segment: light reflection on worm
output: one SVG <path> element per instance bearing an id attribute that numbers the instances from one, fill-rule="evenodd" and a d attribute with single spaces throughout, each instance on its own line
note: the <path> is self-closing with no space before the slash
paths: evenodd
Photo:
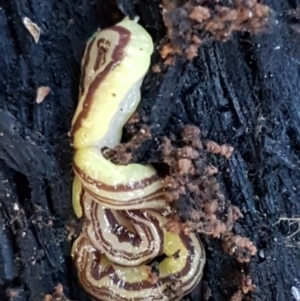
<path id="1" fill-rule="evenodd" d="M 186 235 L 182 233 L 176 234 L 167 231 L 165 225 L 169 218 L 165 210 L 167 205 L 164 179 L 160 178 L 153 167 L 149 165 L 131 164 L 124 166 L 114 164 L 103 157 L 101 150 L 105 147 L 113 148 L 120 143 L 123 126 L 134 112 L 140 101 L 140 88 L 144 77 L 149 67 L 153 46 L 150 35 L 136 22 L 126 18 L 118 24 L 112 27 L 95 33 L 88 42 L 82 62 L 82 73 L 79 102 L 73 119 L 71 132 L 72 144 L 75 150 L 73 165 L 75 176 L 73 186 L 73 206 L 77 216 L 86 218 L 82 232 L 73 244 L 72 255 L 81 285 L 94 299 L 107 301 L 130 300 L 136 301 L 143 300 L 178 300 L 193 289 L 201 279 L 205 260 L 205 254 L 201 241 L 193 234 Z M 151 274 L 150 261 L 164 254 L 157 267 L 157 279 Z M 178 289 L 170 289 L 175 283 Z"/>

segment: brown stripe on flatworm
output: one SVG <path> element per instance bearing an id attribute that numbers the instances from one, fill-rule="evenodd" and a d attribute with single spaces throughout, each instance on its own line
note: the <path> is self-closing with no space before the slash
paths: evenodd
<path id="1" fill-rule="evenodd" d="M 84 62 L 82 66 L 82 71 L 80 87 L 81 87 L 81 95 L 83 95 L 85 91 L 84 83 L 86 75 L 86 69 L 90 61 L 90 52 L 93 45 L 95 41 L 96 37 L 94 37 L 90 42 L 88 46 L 87 45 L 86 54 L 87 54 L 84 59 Z"/>
<path id="2" fill-rule="evenodd" d="M 79 202 L 81 206 L 83 212 L 84 209 L 84 199 L 85 191 L 82 185 L 81 188 L 81 189 L 79 197 Z"/>
<path id="3" fill-rule="evenodd" d="M 127 242 L 131 243 L 134 247 L 135 246 L 139 247 L 141 243 L 141 238 L 135 230 L 135 233 L 134 233 L 125 228 L 121 225 L 119 224 L 112 211 L 112 210 L 108 209 L 104 209 L 104 213 L 111 227 L 111 231 L 117 238 L 120 243 Z M 95 202 L 93 200 L 91 207 L 91 220 L 94 229 L 95 235 L 98 241 L 104 241 L 108 244 L 102 234 L 102 228 L 100 222 L 97 216 L 97 210 L 99 205 Z M 127 253 L 124 249 L 124 253 L 129 254 L 131 253 Z"/>
<path id="4" fill-rule="evenodd" d="M 106 63 L 106 54 L 108 50 L 108 48 L 111 44 L 109 41 L 104 39 L 105 38 L 100 38 L 97 42 L 97 46 L 98 50 L 97 57 L 94 66 L 93 70 L 98 70 L 99 68 L 100 67 Z M 104 44 L 106 45 L 103 45 Z M 108 47 L 105 47 L 106 46 Z"/>
<path id="5" fill-rule="evenodd" d="M 164 245 L 164 234 L 162 228 L 163 225 L 160 225 L 159 221 L 154 217 L 150 214 L 147 214 L 147 212 L 139 210 L 125 210 L 127 211 L 122 211 L 123 215 L 127 217 L 128 219 L 132 221 L 133 224 L 138 223 L 136 224 L 140 224 L 140 222 L 137 222 L 131 214 L 131 213 L 135 216 L 141 219 L 146 219 L 150 221 L 151 221 L 152 224 L 154 224 L 159 233 L 159 237 L 161 237 L 161 243 L 160 247 L 159 254 L 162 254 Z M 156 210 L 152 210 L 150 211 L 154 211 Z M 146 225 L 145 228 L 147 227 Z"/>
<path id="6" fill-rule="evenodd" d="M 140 189 L 144 189 L 145 187 L 149 186 L 154 183 L 160 179 L 158 175 L 156 174 L 152 175 L 151 177 L 145 178 L 140 181 L 132 182 L 124 184 L 110 185 L 104 183 L 99 181 L 96 181 L 87 175 L 75 164 L 73 164 L 73 169 L 76 174 L 85 182 L 98 188 L 98 189 L 105 190 L 111 192 L 127 192 Z"/>
<path id="7" fill-rule="evenodd" d="M 76 120 L 71 130 L 71 139 L 73 142 L 75 132 L 81 128 L 82 121 L 87 118 L 91 105 L 93 101 L 93 97 L 94 93 L 98 87 L 108 74 L 115 66 L 119 64 L 123 57 L 124 53 L 124 49 L 128 43 L 130 39 L 131 33 L 126 29 L 120 26 L 115 25 L 109 29 L 119 33 L 119 41 L 114 50 L 111 57 L 112 61 L 108 64 L 102 72 L 98 74 L 94 80 L 89 85 L 87 94 L 84 100 L 82 110 L 78 115 Z M 87 56 L 90 56 L 90 52 L 87 52 Z"/>
<path id="8" fill-rule="evenodd" d="M 123 206 L 126 207 L 133 205 L 138 205 L 144 203 L 146 204 L 159 198 L 164 198 L 165 188 L 162 188 L 150 194 L 145 197 L 133 199 L 130 200 L 125 202 L 121 202 L 118 200 L 107 198 L 106 198 L 102 196 L 101 197 L 91 191 L 87 188 L 84 189 L 88 192 L 89 196 L 90 195 L 98 202 L 109 207 L 113 205 L 121 207 Z"/>
<path id="9" fill-rule="evenodd" d="M 115 217 L 115 216 L 110 209 L 105 209 L 105 215 L 111 226 L 112 233 L 115 235 L 120 243 L 128 242 L 134 246 L 138 248 L 141 244 L 141 239 L 140 235 L 136 232 L 132 232 L 127 229 L 124 228 L 124 226 L 120 225 Z M 94 216 L 95 220 L 96 219 L 98 218 Z"/>
<path id="10" fill-rule="evenodd" d="M 108 243 L 102 233 L 103 228 L 100 223 L 97 217 L 97 209 L 99 205 L 93 200 L 91 207 L 91 222 L 93 226 L 94 230 L 94 234 L 98 242 L 103 242 L 102 247 L 105 251 L 122 258 L 129 260 L 133 258 L 132 253 L 122 250 L 122 257 L 119 251 L 115 252 L 113 247 Z M 137 233 L 133 233 L 123 228 L 121 233 L 112 231 L 115 236 L 116 236 L 120 243 L 126 242 L 131 243 L 134 247 L 137 239 L 138 245 L 135 246 L 139 247 L 141 242 L 141 238 Z M 149 243 L 154 240 L 154 236 L 152 234 L 150 230 L 147 230 L 148 227 L 141 222 L 133 219 L 134 218 L 125 212 L 127 211 L 117 212 L 133 222 L 133 225 L 139 225 L 146 237 Z M 159 237 L 161 237 L 161 241 L 160 248 L 156 256 L 162 254 L 164 241 L 164 235 L 159 223 L 155 218 L 150 215 L 146 218 L 152 222 L 159 233 Z M 143 252 L 139 252 L 139 257 L 133 259 L 138 259 L 142 257 L 148 256 L 154 251 L 150 247 Z M 115 219 L 113 211 L 105 208 L 106 215 L 107 214 L 113 223 L 118 224 L 117 220 Z M 138 217 L 145 218 L 144 212 L 139 211 L 135 211 L 134 214 Z M 116 228 L 113 224 L 111 228 Z M 131 239 L 130 234 L 134 235 Z M 148 262 L 151 258 L 147 260 Z"/>

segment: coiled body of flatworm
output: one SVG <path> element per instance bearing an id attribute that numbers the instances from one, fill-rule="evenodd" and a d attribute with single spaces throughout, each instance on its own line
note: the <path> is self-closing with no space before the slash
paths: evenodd
<path id="1" fill-rule="evenodd" d="M 72 122 L 72 144 L 75 150 L 73 164 L 75 176 L 73 186 L 73 207 L 78 217 L 84 217 L 84 225 L 81 233 L 74 243 L 72 249 L 72 255 L 77 271 L 80 283 L 93 299 L 107 301 L 139 300 L 154 301 L 178 300 L 193 289 L 201 279 L 205 262 L 205 254 L 201 241 L 193 234 L 186 235 L 182 233 L 176 234 L 167 231 L 165 226 L 168 218 L 164 181 L 158 175 L 153 167 L 138 164 L 116 165 L 103 157 L 101 150 L 105 147 L 113 148 L 120 143 L 123 126 L 137 108 L 140 100 L 140 86 L 149 67 L 153 46 L 150 35 L 136 22 L 126 18 L 113 27 L 95 33 L 88 42 L 82 62 L 82 75 L 80 89 L 80 100 Z M 155 270 L 151 269 L 150 263 L 157 259 Z"/>

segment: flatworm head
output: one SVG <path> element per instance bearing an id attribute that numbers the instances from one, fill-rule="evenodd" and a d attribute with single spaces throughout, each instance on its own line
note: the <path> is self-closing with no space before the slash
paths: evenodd
<path id="1" fill-rule="evenodd" d="M 140 100 L 140 90 L 141 80 L 149 68 L 151 56 L 153 49 L 153 43 L 149 34 L 140 26 L 127 18 L 118 24 L 112 27 L 96 33 L 88 42 L 82 62 L 82 71 L 79 103 L 73 118 L 71 132 L 73 148 L 77 149 L 81 149 L 92 146 L 107 144 L 108 147 L 113 147 L 118 144 L 122 133 L 122 127 L 134 112 Z M 131 88 L 136 84 L 136 89 Z M 130 102 L 125 100 L 130 97 Z"/>

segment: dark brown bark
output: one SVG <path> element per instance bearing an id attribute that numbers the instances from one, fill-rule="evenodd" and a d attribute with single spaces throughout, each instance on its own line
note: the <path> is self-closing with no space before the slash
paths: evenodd
<path id="1" fill-rule="evenodd" d="M 255 36 L 236 34 L 227 43 L 213 42 L 200 48 L 199 56 L 189 63 L 181 59 L 160 73 L 149 72 L 143 85 L 143 99 L 139 109 L 140 114 L 149 118 L 153 139 L 142 147 L 138 159 L 141 163 L 155 161 L 156 139 L 171 132 L 176 132 L 186 123 L 199 126 L 204 136 L 221 144 L 228 143 L 236 149 L 230 161 L 212 154 L 211 160 L 219 169 L 219 180 L 228 199 L 242 210 L 244 217 L 235 226 L 236 233 L 250 238 L 259 249 L 249 266 L 241 266 L 223 252 L 218 241 L 203 237 L 208 259 L 202 284 L 192 294 L 192 301 L 202 300 L 205 284 L 212 290 L 212 296 L 209 300 L 228 301 L 235 291 L 231 281 L 234 274 L 242 269 L 249 272 L 257 289 L 252 298 L 259 301 L 275 301 L 292 300 L 290 289 L 300 285 L 300 239 L 296 235 L 291 242 L 286 236 L 296 229 L 285 223 L 275 224 L 280 217 L 294 217 L 300 214 L 300 107 L 299 70 L 300 58 L 297 19 L 288 17 L 288 10 L 297 7 L 298 1 L 275 0 L 266 2 L 274 9 L 276 19 L 269 33 Z M 67 240 L 66 226 L 74 217 L 71 205 L 71 164 L 72 152 L 67 134 L 77 101 L 81 59 L 86 41 L 97 28 L 111 25 L 122 17 L 113 1 L 62 0 L 0 0 L 0 300 L 27 301 L 39 301 L 59 283 L 64 286 L 65 294 L 72 300 L 85 301 L 89 299 L 78 285 L 70 256 L 70 244 Z M 150 31 L 156 43 L 164 35 L 158 0 L 141 0 L 134 6 L 130 0 L 117 0 L 122 11 L 132 16 L 139 13 L 142 24 Z M 36 45 L 21 21 L 26 16 L 39 25 L 41 32 L 40 42 Z M 35 103 L 36 91 L 39 86 L 50 86 L 51 92 L 40 105 Z M 153 56 L 153 63 L 160 61 L 158 53 Z M 15 297 L 9 297 L 9 289 L 17 293 Z"/>

